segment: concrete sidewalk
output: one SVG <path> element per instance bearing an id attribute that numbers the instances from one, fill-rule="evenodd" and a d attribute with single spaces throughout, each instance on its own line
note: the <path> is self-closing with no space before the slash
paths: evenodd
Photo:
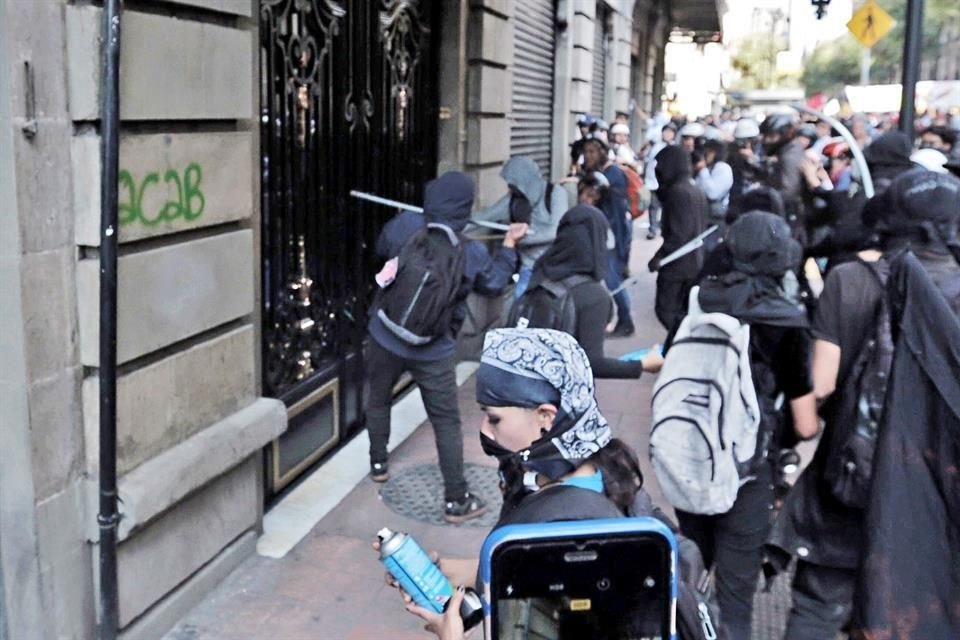
<path id="1" fill-rule="evenodd" d="M 430 524 L 439 513 L 442 489 L 435 463 L 436 452 L 432 431 L 425 422 L 391 454 L 391 481 L 381 486 L 365 478 L 315 526 L 284 558 L 251 557 L 167 635 L 168 640 L 325 639 L 427 638 L 418 620 L 405 612 L 397 592 L 383 584 L 384 571 L 370 545 L 378 528 L 385 526 L 411 533 L 424 547 L 446 556 L 475 557 L 499 506 L 493 463 L 480 450 L 478 431 L 481 419 L 474 396 L 472 376 L 459 390 L 464 429 L 465 457 L 474 489 L 490 503 L 491 513 L 481 521 L 458 526 Z M 636 448 L 644 468 L 647 489 L 659 500 L 659 491 L 646 454 L 652 376 L 636 381 L 598 381 L 596 394 L 601 408 L 617 435 Z M 665 332 L 653 315 L 655 280 L 652 274 L 630 289 L 633 315 L 638 331 L 633 338 L 607 341 L 607 355 L 618 355 L 662 341 Z M 784 580 L 771 593 L 759 596 L 755 638 L 779 638 L 787 605 Z M 639 229 L 633 248 L 633 272 L 639 273 L 660 241 L 647 241 Z M 354 462 L 366 469 L 366 456 Z"/>

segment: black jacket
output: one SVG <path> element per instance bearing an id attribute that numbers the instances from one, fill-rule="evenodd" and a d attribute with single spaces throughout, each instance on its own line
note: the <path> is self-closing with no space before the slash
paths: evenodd
<path id="1" fill-rule="evenodd" d="M 654 257 L 654 261 L 662 259 L 704 231 L 709 212 L 707 199 L 692 179 L 692 165 L 689 153 L 680 146 L 666 146 L 656 157 L 657 164 L 655 170 L 659 186 L 657 194 L 662 204 L 661 224 L 663 243 Z M 693 280 L 699 272 L 703 261 L 703 249 L 699 249 L 660 269 L 660 277 L 671 280 Z"/>
<path id="2" fill-rule="evenodd" d="M 388 330 L 376 314 L 371 314 L 368 324 L 369 335 L 381 346 L 399 357 L 420 361 L 438 361 L 454 355 L 456 337 L 466 317 L 466 297 L 472 292 L 491 297 L 501 295 L 511 283 L 518 264 L 518 257 L 515 249 L 500 246 L 492 256 L 483 244 L 475 240 L 463 238 L 464 266 L 459 300 L 452 314 L 450 332 L 422 346 L 415 346 L 405 343 Z M 376 242 L 377 256 L 385 260 L 396 257 L 404 244 L 429 222 L 445 224 L 458 233 L 462 232 L 469 220 L 474 198 L 473 182 L 461 172 L 448 172 L 427 184 L 424 197 L 424 215 L 407 211 L 400 213 L 386 224 Z"/>
<path id="3" fill-rule="evenodd" d="M 855 604 L 855 626 L 872 638 L 907 639 L 960 638 L 960 433 L 960 323 L 918 260 L 910 253 L 892 263 L 889 290 L 896 345 L 885 410 L 876 451 L 870 500 L 865 513 L 863 563 Z"/>

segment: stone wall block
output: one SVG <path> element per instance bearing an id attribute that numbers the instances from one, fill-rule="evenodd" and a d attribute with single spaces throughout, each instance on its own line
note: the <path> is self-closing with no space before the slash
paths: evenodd
<path id="1" fill-rule="evenodd" d="M 616 72 L 615 85 L 617 89 L 621 89 L 629 91 L 630 83 L 631 69 L 629 65 L 618 64 L 616 67 Z"/>
<path id="2" fill-rule="evenodd" d="M 467 134 L 469 143 L 467 150 L 467 164 L 482 164 L 503 163 L 510 157 L 510 120 L 506 118 L 490 118 L 481 116 L 468 118 Z"/>
<path id="3" fill-rule="evenodd" d="M 190 133 L 120 136 L 120 241 L 125 242 L 247 218 L 252 215 L 254 204 L 253 134 L 249 132 L 223 132 L 219 133 Z M 74 209 L 76 216 L 76 242 L 88 246 L 99 246 L 100 188 L 99 136 L 76 136 L 70 145 L 74 178 Z"/>
<path id="4" fill-rule="evenodd" d="M 253 36 L 249 31 L 126 10 L 124 17 L 121 51 L 120 92 L 121 118 L 132 120 L 249 119 L 253 117 L 254 92 L 252 84 Z M 99 43 L 101 10 L 95 7 L 70 5 L 66 7 L 67 43 L 67 84 L 72 119 L 80 121 L 98 120 L 99 116 L 99 84 L 100 68 Z"/>
<path id="5" fill-rule="evenodd" d="M 593 51 L 594 43 L 594 32 L 595 24 L 593 18 L 585 16 L 578 12 L 574 17 L 570 27 L 573 46 L 582 48 Z"/>
<path id="6" fill-rule="evenodd" d="M 177 509 L 170 511 L 134 537 L 121 544 L 118 551 L 119 610 L 121 626 L 125 626 L 209 561 L 231 542 L 256 523 L 259 515 L 259 500 L 256 465 L 259 458 L 254 458 L 230 471 L 182 502 Z"/>
<path id="7" fill-rule="evenodd" d="M 506 184 L 500 176 L 502 165 L 498 165 L 478 168 L 474 171 L 474 175 L 477 186 L 477 200 L 480 206 L 487 206 L 494 203 L 506 194 Z"/>
<path id="8" fill-rule="evenodd" d="M 156 1 L 173 5 L 181 5 L 191 7 L 196 7 L 240 16 L 249 17 L 253 16 L 252 6 L 249 0 L 156 0 Z"/>
<path id="9" fill-rule="evenodd" d="M 187 496 L 252 455 L 257 454 L 266 444 L 280 436 L 286 430 L 287 422 L 286 409 L 283 402 L 275 399 L 259 398 L 252 403 L 148 461 L 121 477 L 118 483 L 122 516 L 119 531 L 120 540 L 124 540 L 133 532 L 167 511 Z"/>
<path id="10" fill-rule="evenodd" d="M 68 483 L 77 478 L 82 470 L 83 452 L 83 430 L 80 421 L 80 390 L 81 368 L 77 366 L 63 370 L 58 374 L 32 384 L 29 391 L 30 413 L 30 424 L 34 464 L 33 468 L 36 497 L 41 500 L 62 490 Z"/>
<path id="11" fill-rule="evenodd" d="M 468 106 L 469 111 L 475 113 L 500 114 L 510 113 L 512 97 L 512 72 L 505 69 L 478 64 L 470 65 L 468 72 L 469 93 Z"/>
<path id="12" fill-rule="evenodd" d="M 222 324 L 249 314 L 253 311 L 253 233 L 247 229 L 123 256 L 119 259 L 118 292 L 118 362 L 125 362 Z M 97 366 L 99 345 L 98 264 L 95 260 L 83 260 L 76 266 L 82 361 L 86 366 Z"/>
<path id="13" fill-rule="evenodd" d="M 34 0 L 7 0 L 8 7 L 3 16 L 4 27 L 8 34 L 17 36 L 18 51 L 8 59 L 13 61 L 10 70 L 10 104 L 11 114 L 19 124 L 25 115 L 26 105 L 24 91 L 26 76 L 25 62 L 29 62 L 32 73 L 38 135 L 42 132 L 46 122 L 62 119 L 66 115 L 67 103 L 63 82 L 64 50 L 62 46 L 50 46 L 51 42 L 63 42 L 62 2 L 38 2 Z"/>
<path id="14" fill-rule="evenodd" d="M 57 375 L 76 364 L 77 326 L 73 309 L 75 305 L 73 275 L 75 260 L 75 250 L 71 248 L 24 255 L 21 265 L 22 301 L 28 375 L 31 382 Z"/>
<path id="15" fill-rule="evenodd" d="M 515 0 L 476 0 L 470 0 L 470 7 L 479 8 L 494 12 L 504 17 L 510 18 L 513 13 L 513 7 Z M 516 0 L 517 1 L 524 1 L 522 0 Z"/>
<path id="16" fill-rule="evenodd" d="M 15 135 L 17 196 L 19 202 L 30 204 L 19 208 L 22 251 L 26 253 L 59 249 L 73 245 L 73 221 L 69 212 L 71 197 L 71 184 L 68 151 L 72 134 L 72 125 L 66 120 L 58 121 L 48 120 L 39 125 L 38 133 L 31 141 L 21 135 Z"/>
<path id="17" fill-rule="evenodd" d="M 576 80 L 581 80 L 589 83 L 592 79 L 593 69 L 592 65 L 593 61 L 593 55 L 591 51 L 581 48 L 573 48 L 572 53 L 572 62 L 571 77 Z"/>
<path id="18" fill-rule="evenodd" d="M 513 27 L 510 21 L 498 15 L 486 12 L 476 12 L 472 17 L 475 21 L 468 33 L 469 42 L 468 56 L 474 60 L 482 60 L 486 62 L 509 67 L 513 62 L 513 50 L 514 44 Z"/>
<path id="19" fill-rule="evenodd" d="M 92 555 L 84 534 L 92 514 L 87 514 L 85 482 L 79 481 L 72 484 L 64 491 L 37 504 L 37 523 L 38 551 L 41 567 L 41 581 L 48 596 L 57 638 L 92 638 L 95 627 L 94 612 L 95 591 Z"/>
<path id="20" fill-rule="evenodd" d="M 584 112 L 589 112 L 591 109 L 591 86 L 590 82 L 575 80 L 571 83 L 570 104 L 570 110 L 577 113 Z"/>
<path id="21" fill-rule="evenodd" d="M 593 20 L 596 15 L 596 7 L 597 3 L 596 0 L 572 0 L 575 14 L 581 15 Z"/>
<path id="22" fill-rule="evenodd" d="M 118 473 L 124 474 L 149 459 L 174 446 L 252 402 L 255 395 L 255 386 L 253 357 L 255 350 L 253 327 L 244 326 L 180 352 L 120 377 L 117 384 Z M 90 376 L 83 383 L 84 421 L 88 442 L 96 442 L 99 419 L 99 384 L 96 376 Z M 95 474 L 98 462 L 98 453 L 94 447 L 87 447 L 87 470 Z"/>

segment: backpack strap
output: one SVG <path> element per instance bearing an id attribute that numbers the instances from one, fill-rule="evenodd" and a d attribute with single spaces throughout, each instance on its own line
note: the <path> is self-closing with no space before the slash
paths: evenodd
<path id="1" fill-rule="evenodd" d="M 544 197 L 545 201 L 544 202 L 545 208 L 548 213 L 552 213 L 551 208 L 552 198 L 552 194 L 555 186 L 553 182 L 548 181 L 547 184 Z"/>
<path id="2" fill-rule="evenodd" d="M 699 297 L 700 287 L 698 285 L 692 287 L 689 294 L 687 316 L 696 316 L 704 314 L 699 303 Z"/>
<path id="3" fill-rule="evenodd" d="M 446 234 L 451 244 L 456 247 L 460 245 L 460 239 L 457 233 L 454 232 L 452 228 L 447 225 L 440 223 L 427 223 L 426 228 L 429 230 L 437 230 Z"/>

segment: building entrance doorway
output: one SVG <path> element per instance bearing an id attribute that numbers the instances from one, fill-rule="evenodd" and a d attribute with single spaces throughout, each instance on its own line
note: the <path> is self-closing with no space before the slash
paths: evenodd
<path id="1" fill-rule="evenodd" d="M 282 399 L 288 407 L 289 429 L 267 449 L 267 495 L 274 495 L 363 425 L 363 346 L 368 307 L 372 297 L 377 263 L 373 250 L 375 238 L 393 211 L 349 197 L 350 190 L 357 189 L 420 205 L 424 182 L 435 175 L 437 162 L 439 3 L 426 0 L 260 0 L 260 41 L 262 261 L 262 378 L 264 395 Z"/>

